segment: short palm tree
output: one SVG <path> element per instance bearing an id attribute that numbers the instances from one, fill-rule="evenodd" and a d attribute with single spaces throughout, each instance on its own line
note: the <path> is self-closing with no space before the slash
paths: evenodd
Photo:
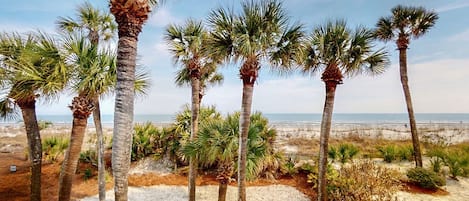
<path id="1" fill-rule="evenodd" d="M 79 6 L 77 10 L 77 20 L 70 17 L 59 17 L 58 21 L 56 22 L 60 30 L 69 33 L 87 31 L 87 38 L 95 45 L 99 45 L 99 41 L 102 40 L 107 41 L 114 37 L 117 27 L 111 14 L 107 12 L 103 12 L 93 7 L 88 1 Z M 99 102 L 100 93 L 93 97 L 93 103 L 95 107 L 93 111 L 93 118 L 96 131 L 97 139 L 98 167 L 98 176 L 99 200 L 105 200 L 105 171 L 103 154 L 104 156 L 104 149 L 103 134 L 100 110 L 100 100 Z"/>
<path id="2" fill-rule="evenodd" d="M 351 76 L 363 73 L 376 74 L 383 72 L 384 68 L 388 64 L 387 53 L 382 50 L 374 51 L 372 43 L 374 39 L 372 30 L 363 27 L 359 27 L 353 31 L 347 28 L 345 21 L 339 20 L 334 22 L 330 21 L 322 26 L 315 28 L 311 36 L 306 40 L 302 72 L 309 74 L 313 74 L 318 72 L 322 72 L 321 78 L 325 85 L 326 96 L 323 114 L 321 124 L 319 162 L 318 189 L 318 200 L 324 201 L 327 200 L 326 183 L 326 175 L 328 147 L 328 143 L 331 127 L 333 109 L 336 86 L 343 83 L 344 75 Z"/>
<path id="3" fill-rule="evenodd" d="M 65 55 L 68 55 L 67 61 L 74 70 L 74 78 L 71 85 L 74 91 L 78 92 L 78 96 L 74 97 L 71 105 L 69 106 L 72 111 L 73 117 L 73 121 L 72 130 L 69 147 L 63 163 L 59 181 L 59 200 L 70 200 L 70 196 L 73 177 L 76 171 L 78 160 L 80 154 L 88 118 L 95 109 L 94 101 L 94 97 L 110 92 L 114 86 L 116 77 L 115 60 L 115 56 L 111 53 L 102 53 L 98 50 L 98 46 L 91 44 L 87 38 L 71 35 L 64 40 Z"/>
<path id="4" fill-rule="evenodd" d="M 207 43 L 208 34 L 203 26 L 201 21 L 189 20 L 182 26 L 174 25 L 170 25 L 166 30 L 165 39 L 170 46 L 170 50 L 173 55 L 175 63 L 179 63 L 183 66 L 177 75 L 180 83 L 186 82 L 184 78 L 189 78 L 192 92 L 191 101 L 192 119 L 191 124 L 190 141 L 193 141 L 197 136 L 199 121 L 198 122 L 201 99 L 201 89 L 207 80 L 202 81 L 203 78 L 208 78 L 207 73 L 216 69 L 217 61 L 218 60 L 210 58 L 208 54 L 204 50 Z M 189 164 L 189 201 L 195 201 L 195 189 L 197 173 L 197 161 L 191 158 Z"/>
<path id="5" fill-rule="evenodd" d="M 218 119 L 212 119 L 201 124 L 201 129 L 196 140 L 186 145 L 183 150 L 185 154 L 192 157 L 196 157 L 202 166 L 209 167 L 217 166 L 217 179 L 219 182 L 219 194 L 218 201 L 225 201 L 228 184 L 233 180 L 232 177 L 236 168 L 235 161 L 238 156 L 239 132 L 239 122 L 240 113 L 235 113 L 227 116 L 224 120 Z M 271 167 L 273 163 L 269 163 L 271 158 L 274 158 L 273 140 L 276 134 L 275 130 L 269 127 L 267 119 L 259 113 L 256 113 L 251 116 L 251 121 L 248 138 L 248 146 L 247 177 L 252 179 L 257 178 L 259 174 Z M 275 163 L 278 163 L 278 159 Z"/>
<path id="6" fill-rule="evenodd" d="M 212 28 L 211 38 L 209 44 L 209 51 L 213 54 L 222 56 L 226 60 L 234 60 L 241 63 L 239 70 L 241 79 L 243 84 L 243 91 L 241 109 L 240 127 L 241 132 L 239 148 L 240 154 L 238 161 L 238 200 L 246 201 L 246 189 L 245 185 L 247 146 L 247 140 L 250 121 L 251 108 L 254 85 L 258 77 L 261 66 L 261 62 L 269 62 L 274 69 L 281 69 L 286 70 L 291 67 L 300 49 L 300 42 L 303 35 L 301 25 L 288 26 L 288 18 L 281 3 L 275 0 L 268 0 L 266 1 L 247 1 L 242 4 L 242 12 L 238 15 L 231 11 L 221 8 L 212 11 L 208 20 Z"/>
<path id="7" fill-rule="evenodd" d="M 407 65 L 407 51 L 411 38 L 418 38 L 424 35 L 432 27 L 433 27 L 439 16 L 435 12 L 426 10 L 425 8 L 419 7 L 409 7 L 398 5 L 391 10 L 392 14 L 391 16 L 380 18 L 377 24 L 376 33 L 375 32 L 377 38 L 384 41 L 388 41 L 395 40 L 399 54 L 400 76 L 406 102 L 410 124 L 414 153 L 415 162 L 417 167 L 423 167 L 422 156 L 414 112 L 411 97 L 410 89 L 408 84 Z"/>
<path id="8" fill-rule="evenodd" d="M 68 64 L 73 67 L 74 71 L 72 83 L 72 90 L 78 94 L 73 100 L 71 105 L 69 106 L 73 114 L 73 121 L 70 145 L 64 160 L 60 177 L 59 194 L 59 200 L 69 200 L 73 176 L 75 174 L 78 161 L 87 124 L 87 120 L 95 108 L 94 102 L 94 98 L 114 92 L 115 85 L 117 77 L 116 74 L 116 54 L 108 50 L 100 51 L 98 47 L 90 42 L 87 38 L 79 35 L 70 35 L 64 39 L 64 44 L 65 54 L 68 55 L 67 60 Z M 148 85 L 146 75 L 139 73 L 134 85 L 136 92 L 144 93 Z"/>
<path id="9" fill-rule="evenodd" d="M 41 201 L 41 174 L 42 150 L 40 133 L 36 116 L 36 102 L 39 98 L 43 100 L 53 100 L 57 95 L 65 87 L 68 80 L 68 71 L 64 63 L 64 59 L 59 53 L 59 49 L 54 39 L 46 34 L 38 32 L 24 36 L 17 33 L 2 33 L 0 36 L 0 53 L 1 57 L 0 74 L 0 90 L 2 93 L 0 104 L 1 114 L 3 117 L 15 111 L 16 105 L 20 108 L 25 126 L 29 149 L 29 155 L 32 163 L 31 168 L 31 188 L 30 201 Z"/>
<path id="10" fill-rule="evenodd" d="M 109 0 L 110 12 L 113 14 L 118 25 L 118 33 L 117 70 L 117 80 L 115 104 L 113 138 L 112 151 L 113 149 L 112 160 L 112 166 L 114 181 L 115 201 L 124 201 L 128 200 L 127 191 L 128 193 L 128 173 L 130 166 L 130 152 L 133 130 L 134 95 L 135 72 L 137 52 L 137 46 L 138 36 L 148 18 L 153 6 L 158 5 L 158 0 Z"/>

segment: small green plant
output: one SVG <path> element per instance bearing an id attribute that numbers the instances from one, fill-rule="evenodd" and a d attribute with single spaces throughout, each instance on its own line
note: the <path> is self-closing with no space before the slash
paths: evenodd
<path id="1" fill-rule="evenodd" d="M 402 146 L 398 146 L 398 151 L 397 149 L 399 159 L 403 161 L 405 160 L 408 161 L 412 161 L 413 159 L 414 154 L 414 150 L 412 145 L 404 145 Z"/>
<path id="2" fill-rule="evenodd" d="M 97 155 L 96 151 L 92 150 L 87 150 L 85 151 L 80 153 L 79 162 L 89 163 L 94 166 L 97 166 Z"/>
<path id="3" fill-rule="evenodd" d="M 40 120 L 39 119 L 38 124 L 39 130 L 42 130 L 48 128 L 54 124 L 50 121 Z"/>
<path id="4" fill-rule="evenodd" d="M 298 170 L 295 166 L 295 162 L 294 160 L 290 158 L 289 160 L 284 162 L 281 167 L 281 169 L 282 173 L 288 175 L 292 176 L 298 173 Z"/>
<path id="5" fill-rule="evenodd" d="M 443 160 L 441 158 L 437 157 L 434 157 L 430 159 L 431 168 L 433 171 L 434 172 L 438 174 L 442 171 L 441 170 L 443 164 Z"/>
<path id="6" fill-rule="evenodd" d="M 431 170 L 419 167 L 408 169 L 407 176 L 409 180 L 409 181 L 423 188 L 430 189 L 435 189 L 446 184 L 445 178 L 442 177 L 437 174 Z"/>
<path id="7" fill-rule="evenodd" d="M 85 179 L 83 180 L 87 180 L 93 176 L 92 171 L 90 168 L 86 168 L 88 169 L 85 169 L 83 178 Z"/>
<path id="8" fill-rule="evenodd" d="M 465 177 L 469 176 L 469 153 L 464 145 L 458 145 L 460 146 L 445 147 L 441 146 L 437 146 L 428 151 L 428 156 L 432 157 L 432 167 L 434 162 L 438 162 L 442 163 L 449 168 L 449 173 L 452 178 L 457 180 L 457 176 L 461 176 Z M 438 169 L 438 165 L 436 168 Z"/>
<path id="9" fill-rule="evenodd" d="M 328 152 L 328 155 L 329 157 L 332 161 L 333 163 L 336 159 L 337 160 L 343 164 L 350 160 L 351 161 L 359 152 L 359 148 L 353 144 L 347 143 L 342 143 L 337 146 L 331 146 Z"/>
<path id="10" fill-rule="evenodd" d="M 457 176 L 461 176 L 466 177 L 469 175 L 469 153 L 459 150 L 449 150 L 446 154 L 444 159 L 443 160 L 445 164 L 449 167 L 449 170 L 451 177 L 457 180 Z"/>
<path id="11" fill-rule="evenodd" d="M 59 156 L 63 155 L 63 154 L 68 147 L 69 145 L 69 139 L 62 137 L 53 136 L 48 138 L 43 139 L 42 146 L 43 154 L 45 159 L 51 162 L 56 162 Z"/>
<path id="12" fill-rule="evenodd" d="M 395 145 L 385 145 L 387 146 L 378 147 L 378 150 L 382 156 L 384 161 L 388 163 L 390 163 L 396 160 L 397 158 L 397 149 Z"/>

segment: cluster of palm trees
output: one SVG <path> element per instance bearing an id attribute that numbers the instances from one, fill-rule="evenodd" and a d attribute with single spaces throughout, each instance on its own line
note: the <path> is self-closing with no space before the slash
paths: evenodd
<path id="1" fill-rule="evenodd" d="M 252 98 L 255 84 L 262 66 L 268 64 L 273 69 L 283 72 L 293 70 L 295 66 L 307 75 L 321 74 L 321 79 L 325 84 L 326 95 L 320 137 L 318 200 L 327 200 L 326 185 L 326 170 L 328 146 L 336 87 L 343 83 L 344 77 L 362 74 L 381 74 L 389 64 L 387 52 L 382 49 L 375 49 L 374 42 L 377 38 L 384 41 L 395 40 L 399 51 L 401 79 L 407 104 L 417 167 L 423 165 L 407 79 L 406 51 L 411 39 L 420 37 L 432 27 L 438 18 L 437 14 L 420 7 L 395 6 L 392 10 L 392 16 L 380 18 L 375 29 L 360 26 L 352 31 L 343 20 L 330 21 L 315 28 L 311 34 L 305 34 L 303 25 L 290 22 L 281 2 L 274 0 L 243 1 L 240 12 L 231 9 L 219 8 L 212 10 L 207 19 L 208 28 L 204 27 L 201 21 L 189 20 L 182 26 L 172 25 L 167 28 L 165 36 L 176 64 L 182 64 L 175 82 L 180 85 L 189 84 L 192 89 L 191 107 L 192 111 L 190 141 L 197 141 L 199 109 L 204 92 L 209 84 L 220 83 L 223 77 L 215 70 L 224 63 L 232 62 L 239 65 L 239 75 L 243 85 L 241 110 L 239 118 L 238 168 L 238 200 L 246 201 L 246 167 Z M 98 136 L 98 152 L 102 157 L 102 136 L 99 113 L 99 96 L 111 92 L 116 92 L 115 100 L 112 165 L 116 200 L 127 200 L 128 181 L 127 176 L 130 165 L 130 151 L 133 129 L 134 98 L 136 89 L 146 86 L 145 81 L 136 81 L 136 62 L 138 37 L 153 8 L 162 2 L 155 0 L 110 0 L 110 11 L 117 25 L 109 14 L 94 11 L 89 4 L 79 8 L 79 20 L 60 18 L 58 23 L 61 30 L 69 33 L 60 43 L 43 33 L 29 34 L 25 36 L 18 34 L 2 34 L 0 39 L 1 73 L 0 85 L 5 96 L 0 101 L 1 115 L 13 112 L 16 106 L 21 109 L 27 133 L 32 164 L 31 185 L 31 200 L 40 200 L 41 142 L 35 112 L 35 103 L 38 98 L 50 99 L 69 85 L 77 94 L 70 107 L 74 116 L 70 149 L 67 153 L 60 179 L 62 183 L 59 195 L 61 200 L 69 200 L 72 176 L 76 167 L 76 154 L 81 148 L 87 118 L 93 113 Z M 189 200 L 195 200 L 196 157 L 190 157 Z M 110 38 L 117 26 L 118 36 L 117 57 L 112 50 L 99 47 L 100 41 Z M 100 192 L 100 199 L 104 198 L 104 191 Z"/>
<path id="2" fill-rule="evenodd" d="M 353 30 L 349 28 L 344 20 L 329 21 L 324 25 L 316 27 L 308 37 L 303 31 L 303 26 L 299 24 L 288 24 L 289 20 L 280 2 L 273 0 L 266 1 L 245 1 L 242 5 L 239 13 L 229 9 L 219 8 L 214 10 L 209 14 L 207 22 L 210 30 L 203 31 L 202 23 L 189 20 L 181 27 L 173 25 L 167 29 L 166 39 L 175 58 L 190 73 L 192 90 L 192 127 L 191 140 L 197 139 L 197 117 L 200 104 L 200 100 L 196 96 L 200 88 L 200 73 L 208 62 L 213 65 L 229 62 L 240 64 L 239 74 L 243 84 L 243 92 L 241 108 L 238 167 L 238 200 L 246 200 L 245 180 L 246 170 L 247 138 L 250 121 L 251 106 L 254 87 L 261 65 L 268 62 L 273 69 L 284 71 L 289 71 L 294 66 L 300 67 L 300 71 L 308 75 L 314 75 L 321 72 L 321 79 L 325 84 L 326 97 L 321 125 L 319 158 L 318 195 L 318 200 L 327 200 L 326 179 L 328 140 L 331 129 L 332 116 L 336 87 L 343 83 L 343 78 L 362 74 L 373 75 L 383 73 L 389 62 L 387 53 L 383 48 L 375 50 L 374 41 L 378 39 L 385 41 L 396 40 L 400 55 L 401 77 L 409 115 L 416 162 L 416 166 L 422 166 L 421 154 L 407 79 L 406 66 L 406 51 L 411 38 L 416 38 L 422 35 L 432 27 L 437 19 L 437 14 L 420 7 L 413 7 L 397 6 L 392 9 L 392 16 L 379 19 L 376 29 L 372 29 L 360 26 Z M 195 174 L 196 162 L 191 160 L 189 186 L 189 200 L 195 200 Z"/>

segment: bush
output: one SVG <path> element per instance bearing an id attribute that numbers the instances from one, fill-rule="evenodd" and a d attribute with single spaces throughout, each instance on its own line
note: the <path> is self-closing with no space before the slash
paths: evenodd
<path id="1" fill-rule="evenodd" d="M 455 179 L 459 176 L 465 177 L 469 176 L 469 153 L 466 146 L 443 147 L 439 146 L 440 147 L 435 147 L 428 152 L 428 156 L 433 157 L 432 161 L 432 167 L 434 170 L 442 167 L 438 167 L 442 163 L 449 168 L 449 172 L 451 177 Z M 438 161 L 440 164 L 436 164 Z"/>
<path id="2" fill-rule="evenodd" d="M 92 150 L 87 150 L 85 151 L 80 153 L 79 160 L 80 162 L 89 163 L 94 166 L 97 166 L 97 163 L 98 159 L 96 151 Z"/>
<path id="3" fill-rule="evenodd" d="M 449 150 L 443 159 L 444 163 L 449 167 L 449 171 L 451 175 L 452 178 L 457 179 L 457 176 L 461 176 L 466 177 L 469 175 L 469 153 L 459 150 Z"/>
<path id="4" fill-rule="evenodd" d="M 397 171 L 377 165 L 371 161 L 367 160 L 362 162 L 354 162 L 349 165 L 343 166 L 338 172 L 337 176 L 327 178 L 331 178 L 328 182 L 328 190 L 329 200 L 341 200 L 345 201 L 366 200 L 393 200 L 394 193 L 400 188 L 399 175 Z"/>
<path id="5" fill-rule="evenodd" d="M 378 150 L 383 158 L 384 162 L 390 163 L 397 160 L 406 160 L 410 161 L 413 160 L 413 146 L 411 145 L 404 145 L 400 146 L 396 145 L 388 145 L 384 146 L 378 147 Z"/>
<path id="6" fill-rule="evenodd" d="M 84 180 L 87 180 L 93 176 L 92 171 L 90 168 L 86 168 L 88 169 L 85 169 L 84 174 L 84 178 L 83 176 Z"/>
<path id="7" fill-rule="evenodd" d="M 387 145 L 383 147 L 378 147 L 378 150 L 382 156 L 385 162 L 390 163 L 396 160 L 397 158 L 397 149 L 395 145 Z"/>
<path id="8" fill-rule="evenodd" d="M 346 143 L 342 143 L 337 146 L 331 146 L 328 152 L 328 156 L 332 159 L 332 161 L 338 160 L 343 164 L 350 160 L 354 160 L 353 159 L 359 152 L 359 151 L 358 147 L 353 144 Z"/>
<path id="9" fill-rule="evenodd" d="M 66 149 L 68 148 L 69 144 L 69 139 L 62 137 L 53 136 L 53 137 L 46 138 L 42 140 L 42 148 L 43 154 L 45 159 L 51 162 L 56 162 L 59 156 L 63 155 Z"/>
<path id="10" fill-rule="evenodd" d="M 434 172 L 430 170 L 419 167 L 408 169 L 407 176 L 409 180 L 409 181 L 423 188 L 430 189 L 435 189 L 439 187 L 437 186 L 442 186 L 446 185 L 446 183 L 445 178 L 442 177 L 438 175 Z"/>
<path id="11" fill-rule="evenodd" d="M 411 161 L 413 160 L 414 152 L 413 146 L 411 145 L 403 145 L 398 147 L 398 156 L 400 160 L 405 161 L 403 160 Z"/>

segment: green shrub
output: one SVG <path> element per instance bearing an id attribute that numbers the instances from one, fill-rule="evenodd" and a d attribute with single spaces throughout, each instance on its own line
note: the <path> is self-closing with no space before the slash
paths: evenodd
<path id="1" fill-rule="evenodd" d="M 451 175 L 452 178 L 457 179 L 457 176 L 461 176 L 466 177 L 469 175 L 469 153 L 459 150 L 449 150 L 443 159 L 444 163 L 449 167 L 449 171 Z"/>
<path id="2" fill-rule="evenodd" d="M 97 163 L 98 159 L 96 151 L 92 150 L 87 150 L 85 151 L 80 153 L 79 160 L 80 162 L 89 163 L 94 166 L 97 166 Z"/>
<path id="3" fill-rule="evenodd" d="M 281 167 L 281 171 L 283 174 L 292 176 L 298 173 L 298 169 L 295 166 L 295 162 L 294 160 L 290 158 L 289 160 L 282 163 Z"/>
<path id="4" fill-rule="evenodd" d="M 410 161 L 413 160 L 413 146 L 411 145 L 396 145 L 393 144 L 389 145 L 378 147 L 378 150 L 383 158 L 384 162 L 390 163 L 394 161 L 399 160 L 401 161 L 406 160 Z"/>
<path id="5" fill-rule="evenodd" d="M 442 164 L 443 166 L 443 161 L 442 159 L 437 157 L 434 157 L 430 159 L 431 168 L 433 171 L 434 172 L 438 174 L 441 172 Z"/>
<path id="6" fill-rule="evenodd" d="M 427 155 L 434 158 L 432 164 L 433 168 L 435 168 L 433 164 L 437 160 L 442 163 L 449 168 L 449 172 L 451 177 L 455 179 L 459 176 L 465 177 L 469 176 L 469 153 L 466 149 L 468 148 L 460 144 L 460 146 L 447 147 L 439 146 L 434 147 L 428 151 Z"/>
<path id="7" fill-rule="evenodd" d="M 445 178 L 442 177 L 438 175 L 434 172 L 425 168 L 417 167 L 408 170 L 407 175 L 409 181 L 423 188 L 430 189 L 435 189 L 439 187 L 437 186 L 442 186 L 446 185 L 446 183 Z"/>
<path id="8" fill-rule="evenodd" d="M 93 176 L 92 171 L 90 168 L 86 168 L 88 169 L 85 169 L 84 174 L 84 178 L 83 176 L 84 180 L 87 180 Z"/>
<path id="9" fill-rule="evenodd" d="M 158 128 L 155 127 L 152 123 L 148 122 L 144 124 L 136 124 L 134 128 L 134 134 L 133 138 L 132 145 L 131 159 L 134 161 L 142 158 L 151 154 L 154 154 L 155 152 L 156 147 L 154 141 L 155 141 L 155 137 L 157 134 Z"/>
<path id="10" fill-rule="evenodd" d="M 393 200 L 394 194 L 400 188 L 399 175 L 397 171 L 377 165 L 373 162 L 369 160 L 366 160 L 361 162 L 353 162 L 349 165 L 344 166 L 338 171 L 337 176 L 329 177 L 328 186 L 327 188 L 328 192 L 329 200 L 355 201 L 384 200 Z"/>
<path id="11" fill-rule="evenodd" d="M 328 155 L 331 160 L 332 158 L 332 161 L 338 160 L 343 164 L 350 160 L 351 161 L 359 152 L 359 148 L 353 144 L 347 143 L 342 143 L 337 146 L 331 146 L 328 152 Z"/>
<path id="12" fill-rule="evenodd" d="M 59 156 L 63 155 L 66 149 L 68 148 L 69 144 L 69 139 L 64 137 L 63 137 L 51 136 L 53 137 L 46 138 L 42 140 L 42 148 L 43 154 L 45 159 L 51 162 L 56 162 Z"/>
<path id="13" fill-rule="evenodd" d="M 394 145 L 387 145 L 383 147 L 378 147 L 378 150 L 383 158 L 384 161 L 388 163 L 390 163 L 396 160 L 398 157 L 397 147 Z"/>
<path id="14" fill-rule="evenodd" d="M 338 157 L 338 151 L 336 147 L 335 146 L 331 146 L 328 151 L 328 158 L 331 159 L 331 162 L 335 162 L 335 161 Z"/>
<path id="15" fill-rule="evenodd" d="M 403 145 L 398 147 L 398 156 L 400 160 L 404 161 L 404 160 L 408 161 L 412 161 L 413 159 L 414 154 L 414 150 L 412 145 Z"/>

